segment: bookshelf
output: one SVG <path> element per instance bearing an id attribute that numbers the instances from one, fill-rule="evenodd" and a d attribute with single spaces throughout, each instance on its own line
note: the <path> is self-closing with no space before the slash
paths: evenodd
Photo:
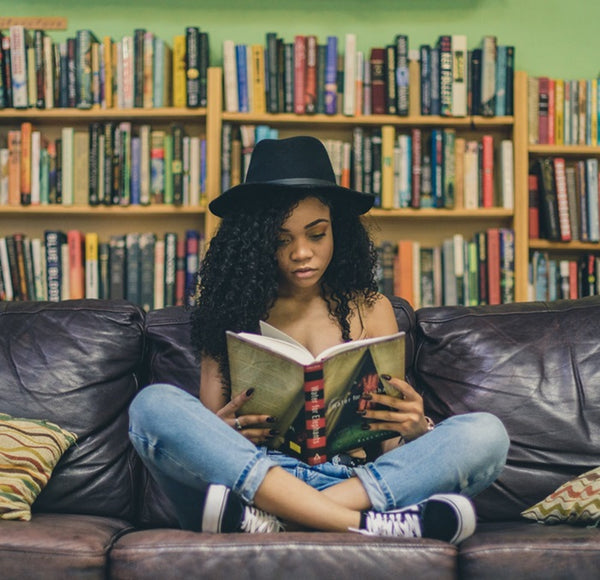
<path id="1" fill-rule="evenodd" d="M 527 299 L 528 248 L 527 243 L 527 112 L 526 101 L 527 81 L 525 73 L 517 72 L 515 76 L 514 93 L 514 115 L 507 117 L 486 117 L 478 116 L 460 117 L 423 116 L 417 113 L 419 103 L 418 82 L 410 82 L 410 116 L 374 115 L 363 116 L 325 115 L 298 115 L 286 113 L 241 113 L 220 111 L 221 122 L 239 126 L 263 124 L 277 128 L 280 138 L 306 133 L 324 139 L 343 139 L 350 141 L 353 128 L 391 126 L 401 131 L 416 127 L 424 129 L 449 127 L 456 130 L 457 134 L 475 138 L 485 131 L 499 137 L 512 139 L 514 150 L 514 209 L 500 207 L 469 209 L 458 207 L 452 209 L 432 208 L 372 209 L 366 217 L 367 224 L 373 233 L 376 243 L 385 240 L 414 239 L 426 246 L 440 245 L 444 239 L 458 232 L 469 238 L 476 232 L 492 227 L 511 227 L 515 233 L 515 300 L 522 301 Z M 411 61 L 411 68 L 419 64 Z M 416 78 L 412 70 L 411 77 Z"/>

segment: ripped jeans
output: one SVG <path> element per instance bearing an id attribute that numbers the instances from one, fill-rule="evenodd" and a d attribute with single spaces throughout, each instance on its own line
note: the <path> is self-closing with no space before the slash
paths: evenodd
<path id="1" fill-rule="evenodd" d="M 487 487 L 497 478 L 505 464 L 509 442 L 504 426 L 494 415 L 480 412 L 454 416 L 442 421 L 431 431 L 378 457 L 375 461 L 356 467 L 326 463 L 314 467 L 278 452 L 256 446 L 205 407 L 197 398 L 179 388 L 166 384 L 156 384 L 144 388 L 134 399 L 130 408 L 130 439 L 146 467 L 174 505 L 182 528 L 199 530 L 204 491 L 209 484 L 225 484 L 250 505 L 269 468 L 279 466 L 318 490 L 332 486 L 354 476 L 360 479 L 375 510 L 386 511 L 419 502 L 436 493 L 459 493 L 472 497 Z"/>

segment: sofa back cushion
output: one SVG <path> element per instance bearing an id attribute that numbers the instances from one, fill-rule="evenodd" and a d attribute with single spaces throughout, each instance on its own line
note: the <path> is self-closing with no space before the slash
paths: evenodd
<path id="1" fill-rule="evenodd" d="M 511 440 L 507 465 L 497 482 L 476 498 L 479 516 L 487 520 L 518 519 L 521 511 L 539 501 L 564 482 L 598 465 L 598 442 L 600 438 L 600 342 L 600 296 L 585 299 L 547 303 L 522 303 L 497 306 L 428 308 L 417 311 L 417 346 L 415 364 L 416 381 L 424 391 L 427 410 L 436 419 L 473 411 L 489 411 L 503 421 Z"/>
<path id="2" fill-rule="evenodd" d="M 182 307 L 171 307 L 149 312 L 146 318 L 146 328 L 147 346 L 145 368 L 147 373 L 144 381 L 145 385 L 162 382 L 177 386 L 198 397 L 200 381 L 200 366 L 191 345 L 190 311 Z M 144 469 L 137 524 L 144 527 L 177 527 L 177 521 L 173 508 L 158 486 Z M 400 330 L 406 331 L 406 363 L 407 373 L 411 373 L 415 339 L 415 317 L 413 309 L 405 300 L 393 297 L 392 302 Z"/>
<path id="3" fill-rule="evenodd" d="M 143 350 L 143 312 L 137 307 L 124 302 L 75 300 L 58 303 L 0 302 L 0 411 L 18 417 L 48 420 L 77 435 L 77 443 L 68 450 L 55 468 L 51 478 L 33 506 L 33 511 L 80 513 L 133 519 L 137 481 L 136 462 L 128 437 L 128 406 L 139 384 L 139 372 Z"/>

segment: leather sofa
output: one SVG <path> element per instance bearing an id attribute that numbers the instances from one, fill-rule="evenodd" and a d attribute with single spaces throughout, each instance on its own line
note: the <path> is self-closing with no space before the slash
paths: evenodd
<path id="1" fill-rule="evenodd" d="M 407 375 L 423 392 L 429 413 L 436 421 L 452 414 L 478 410 L 491 411 L 503 420 L 512 439 L 507 466 L 495 484 L 475 499 L 480 520 L 476 534 L 457 547 L 435 540 L 367 537 L 351 533 L 294 532 L 268 535 L 233 534 L 209 535 L 178 530 L 172 508 L 136 457 L 127 437 L 127 408 L 135 393 L 149 383 L 164 381 L 196 393 L 200 371 L 189 344 L 189 314 L 184 308 L 168 308 L 147 313 L 128 303 L 84 300 L 55 303 L 0 303 L 0 411 L 14 416 L 47 419 L 79 435 L 78 443 L 66 452 L 34 504 L 31 522 L 0 521 L 0 573 L 3 578 L 264 578 L 477 578 L 596 578 L 600 569 L 600 529 L 567 525 L 549 526 L 526 521 L 519 512 L 545 497 L 563 482 L 600 464 L 600 296 L 581 300 L 480 307 L 448 307 L 413 310 L 401 298 L 393 301 L 400 328 L 407 332 Z"/>

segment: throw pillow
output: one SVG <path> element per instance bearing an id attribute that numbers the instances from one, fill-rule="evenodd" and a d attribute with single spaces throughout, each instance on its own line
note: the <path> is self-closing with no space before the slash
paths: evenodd
<path id="1" fill-rule="evenodd" d="M 597 467 L 562 485 L 555 491 L 544 499 L 521 513 L 524 517 L 548 524 L 569 523 L 569 524 L 596 525 L 600 522 L 600 467 Z"/>
<path id="2" fill-rule="evenodd" d="M 0 412 L 0 519 L 29 521 L 31 517 L 31 506 L 49 480 L 54 468 L 64 453 L 76 440 L 76 435 L 65 430 L 51 422 L 12 417 Z"/>

